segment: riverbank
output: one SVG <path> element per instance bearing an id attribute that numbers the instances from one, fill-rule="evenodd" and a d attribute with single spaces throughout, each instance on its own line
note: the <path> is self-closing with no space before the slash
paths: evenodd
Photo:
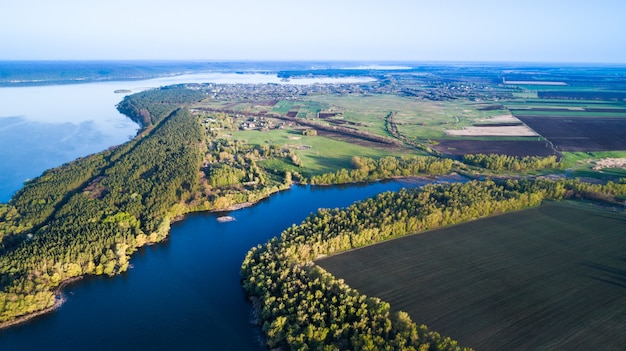
<path id="1" fill-rule="evenodd" d="M 84 278 L 84 276 L 81 276 L 68 279 L 61 282 L 54 292 L 55 297 L 55 301 L 53 305 L 41 310 L 36 311 L 22 316 L 20 316 L 15 319 L 7 321 L 0 323 L 0 330 L 8 328 L 22 324 L 32 320 L 33 319 L 48 313 L 56 310 L 62 306 L 67 300 L 64 293 L 63 294 L 63 289 L 70 284 L 80 280 Z"/>
<path id="2" fill-rule="evenodd" d="M 270 198 L 271 196 L 282 192 L 291 189 L 293 185 L 305 185 L 295 183 L 288 186 L 282 186 L 264 196 L 261 196 L 254 201 L 248 201 L 240 203 L 232 204 L 224 208 L 208 210 L 206 209 L 178 208 L 177 214 L 172 213 L 167 222 L 162 224 L 163 233 L 155 236 L 158 240 L 148 240 L 137 246 L 135 252 L 140 248 L 146 246 L 153 246 L 158 244 L 170 236 L 171 232 L 171 225 L 184 220 L 188 214 L 203 212 L 217 214 L 227 212 L 240 210 L 257 205 L 260 201 Z M 62 290 L 69 284 L 87 276 L 82 274 L 81 276 L 69 279 L 62 282 L 54 291 L 56 297 L 55 304 L 42 310 L 37 311 L 0 324 L 0 329 L 27 322 L 34 318 L 54 311 L 63 305 L 65 299 Z M 430 177 L 421 176 L 399 177 L 347 184 L 329 185 L 313 185 L 313 187 L 328 188 L 347 186 L 364 185 L 370 185 L 387 181 L 398 181 L 403 179 L 410 184 L 417 184 L 421 180 L 431 182 L 461 181 L 465 178 L 457 175 L 450 175 L 446 176 Z M 120 271 L 114 274 L 118 275 L 124 272 Z M 129 258 L 133 258 L 134 252 Z"/>
<path id="3" fill-rule="evenodd" d="M 189 214 L 184 220 L 172 224 L 170 236 L 163 242 L 142 248 L 133 254 L 130 262 L 134 268 L 115 277 L 99 276 L 88 276 L 81 281 L 66 287 L 64 291 L 68 299 L 63 306 L 51 314 L 33 320 L 23 325 L 0 331 L 0 350 L 40 350 L 53 345 L 55 349 L 92 349 L 99 350 L 126 349 L 131 345 L 139 349 L 206 349 L 263 351 L 258 345 L 261 332 L 250 324 L 250 306 L 240 285 L 240 269 L 243 258 L 248 250 L 271 239 L 293 224 L 299 223 L 320 208 L 342 208 L 383 192 L 394 191 L 415 186 L 405 181 L 390 181 L 351 186 L 317 187 L 294 185 L 290 190 L 277 193 L 269 199 L 231 214 L 238 220 L 225 224 L 217 223 L 216 217 L 225 214 L 208 212 Z"/>

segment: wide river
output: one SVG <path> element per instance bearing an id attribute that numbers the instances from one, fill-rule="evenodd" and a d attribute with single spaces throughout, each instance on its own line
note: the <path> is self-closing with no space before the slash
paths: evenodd
<path id="1" fill-rule="evenodd" d="M 65 288 L 66 302 L 60 309 L 23 324 L 0 331 L 0 350 L 263 350 L 259 340 L 260 330 L 250 323 L 251 304 L 247 302 L 240 284 L 239 268 L 247 251 L 254 246 L 265 242 L 293 224 L 298 224 L 311 213 L 322 207 L 344 207 L 354 202 L 385 191 L 417 186 L 427 182 L 416 180 L 398 180 L 387 182 L 336 187 L 295 186 L 291 189 L 272 196 L 254 206 L 229 213 L 237 219 L 232 222 L 221 223 L 216 220 L 219 214 L 207 213 L 193 214 L 172 226 L 170 237 L 166 242 L 143 248 L 131 258 L 132 269 L 120 276 L 110 277 L 88 277 Z"/>

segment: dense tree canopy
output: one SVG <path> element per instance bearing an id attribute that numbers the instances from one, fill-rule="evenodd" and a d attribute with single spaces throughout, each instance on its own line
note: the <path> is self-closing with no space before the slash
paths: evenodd
<path id="1" fill-rule="evenodd" d="M 468 164 L 482 167 L 488 169 L 498 171 L 521 171 L 534 170 L 548 168 L 554 168 L 558 167 L 557 157 L 555 156 L 542 157 L 538 156 L 532 156 L 518 157 L 500 154 L 467 154 L 463 156 L 463 162 Z"/>

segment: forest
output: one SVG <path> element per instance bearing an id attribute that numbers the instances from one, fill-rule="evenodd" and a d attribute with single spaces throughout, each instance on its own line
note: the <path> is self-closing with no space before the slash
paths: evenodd
<path id="1" fill-rule="evenodd" d="M 1 244 L 0 267 L 0 323 L 27 314 L 54 306 L 58 299 L 55 290 L 62 282 L 87 274 L 114 274 L 127 270 L 129 255 L 145 243 L 161 241 L 168 233 L 170 220 L 184 211 L 183 203 L 198 186 L 199 168 L 202 161 L 203 129 L 195 117 L 185 108 L 180 108 L 180 101 L 191 97 L 176 98 L 177 103 L 148 104 L 140 95 L 133 103 L 145 107 L 145 113 L 151 116 L 152 130 L 147 136 L 137 138 L 116 148 L 83 158 L 47 172 L 30 182 L 12 198 L 8 204 L 3 204 L 0 211 Z"/>
<path id="2" fill-rule="evenodd" d="M 450 159 L 440 158 L 429 156 L 419 156 L 396 158 L 398 157 L 383 157 L 377 160 L 365 157 L 354 156 L 351 161 L 353 170 L 342 169 L 334 173 L 329 173 L 310 177 L 310 184 L 320 185 L 339 184 L 369 181 L 399 177 L 403 177 L 423 175 L 441 175 L 450 174 L 454 162 Z"/>
<path id="3" fill-rule="evenodd" d="M 497 171 L 509 171 L 514 172 L 534 170 L 549 168 L 558 168 L 558 161 L 556 156 L 540 157 L 542 156 L 530 156 L 518 157 L 501 154 L 467 154 L 462 157 L 463 162 L 467 164 L 481 167 L 487 169 Z"/>

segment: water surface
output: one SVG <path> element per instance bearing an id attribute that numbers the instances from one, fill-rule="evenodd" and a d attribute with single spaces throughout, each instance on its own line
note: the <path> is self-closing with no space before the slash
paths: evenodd
<path id="1" fill-rule="evenodd" d="M 354 202 L 384 191 L 423 185 L 426 180 L 398 180 L 387 182 L 336 187 L 295 186 L 290 190 L 275 195 L 252 207 L 228 213 L 236 218 L 234 222 L 220 223 L 215 219 L 222 214 L 202 213 L 194 214 L 173 225 L 170 238 L 164 243 L 142 249 L 131 258 L 132 269 L 118 277 L 88 277 L 65 288 L 67 302 L 58 310 L 23 324 L 0 331 L 0 350 L 39 350 L 48 349 L 79 350 L 172 350 L 261 350 L 258 329 L 250 324 L 251 305 L 247 302 L 240 284 L 239 268 L 247 251 L 252 247 L 280 234 L 287 227 L 301 222 L 306 216 L 322 207 L 344 207 Z"/>

